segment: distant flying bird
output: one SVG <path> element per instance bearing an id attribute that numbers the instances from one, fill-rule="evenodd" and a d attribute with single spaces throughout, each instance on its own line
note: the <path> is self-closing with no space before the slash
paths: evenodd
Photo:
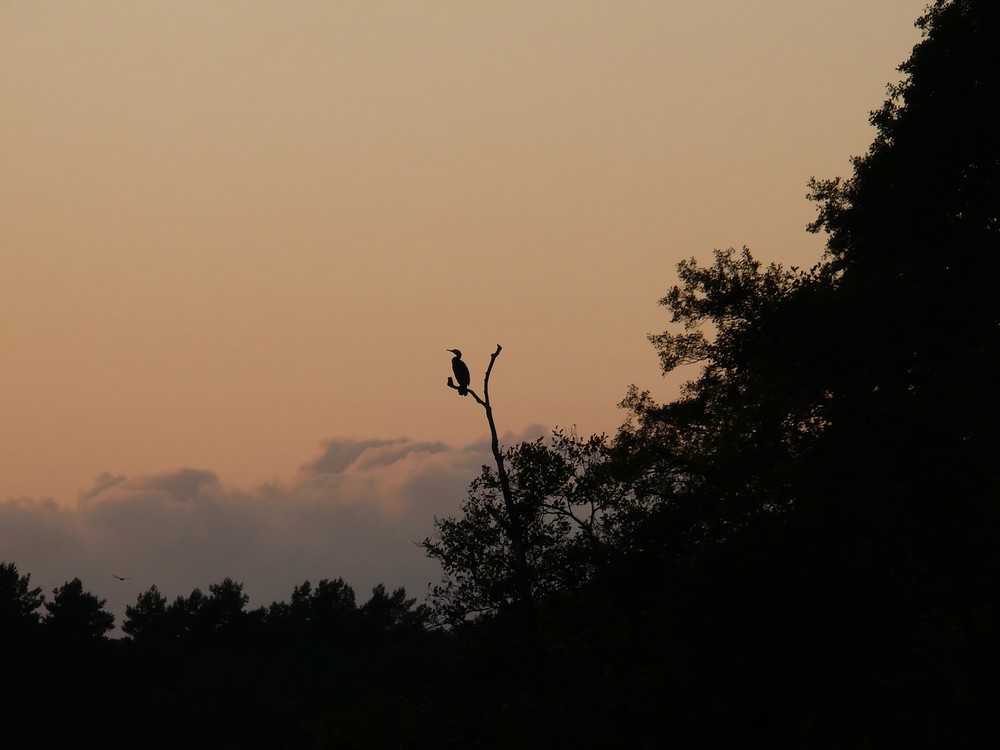
<path id="1" fill-rule="evenodd" d="M 130 577 L 123 577 L 113 574 L 112 574 L 114 578 L 118 579 L 120 581 L 130 580 L 132 578 Z"/>
<path id="2" fill-rule="evenodd" d="M 468 387 L 471 381 L 470 371 L 467 366 L 461 359 L 461 351 L 456 349 L 450 349 L 446 351 L 452 352 L 455 355 L 452 360 L 452 367 L 458 386 L 458 391 L 460 395 L 465 396 L 468 392 Z"/>

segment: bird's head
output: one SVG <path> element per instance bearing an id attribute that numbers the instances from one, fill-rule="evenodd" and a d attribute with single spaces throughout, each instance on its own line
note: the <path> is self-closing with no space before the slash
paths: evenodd
<path id="1" fill-rule="evenodd" d="M 454 349 L 448 349 L 447 351 L 451 352 L 451 353 L 455 354 L 456 357 L 461 358 L 462 355 L 460 350 Z"/>

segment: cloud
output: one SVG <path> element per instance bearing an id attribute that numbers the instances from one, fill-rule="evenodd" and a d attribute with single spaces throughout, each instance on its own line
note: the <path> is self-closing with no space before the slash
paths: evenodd
<path id="1" fill-rule="evenodd" d="M 332 474 L 340 473 L 348 468 L 366 451 L 388 445 L 405 445 L 407 440 L 373 440 L 363 441 L 347 439 L 325 440 L 323 450 L 320 455 L 314 458 L 304 465 L 301 470 L 305 475 Z"/>
<path id="2" fill-rule="evenodd" d="M 364 601 L 373 585 L 405 586 L 410 596 L 424 598 L 428 583 L 439 581 L 441 572 L 416 544 L 433 532 L 433 518 L 457 514 L 469 483 L 492 458 L 487 441 L 462 447 L 402 439 L 333 439 L 323 442 L 321 453 L 304 463 L 292 479 L 248 489 L 227 486 L 210 470 L 190 468 L 130 477 L 104 472 L 82 493 L 75 507 L 64 507 L 49 499 L 18 498 L 0 502 L 0 560 L 12 562 L 51 598 L 51 589 L 79 576 L 86 589 L 105 599 L 119 626 L 126 606 L 154 583 L 170 599 L 231 577 L 243 583 L 254 607 L 288 599 L 294 587 L 305 580 L 343 577 Z M 504 444 L 545 435 L 546 428 L 532 426 L 518 434 L 504 435 Z M 128 581 L 118 582 L 113 575 L 130 576 Z"/>

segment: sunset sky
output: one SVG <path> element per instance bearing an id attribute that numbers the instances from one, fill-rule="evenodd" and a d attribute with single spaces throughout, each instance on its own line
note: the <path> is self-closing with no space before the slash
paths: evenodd
<path id="1" fill-rule="evenodd" d="M 815 210 L 805 198 L 808 178 L 850 175 L 849 156 L 865 152 L 873 132 L 866 119 L 916 42 L 924 0 L 712 0 L 304 1 L 207 0 L 50 2 L 2 0 L 0 15 L 0 560 L 12 561 L 47 591 L 76 575 L 118 615 L 153 582 L 171 598 L 230 576 L 244 582 L 256 605 L 287 597 L 300 581 L 344 576 L 363 599 L 374 582 L 405 586 L 419 598 L 436 573 L 412 542 L 431 533 L 433 516 L 453 513 L 488 452 L 482 409 L 445 387 L 453 347 L 463 350 L 477 386 L 496 343 L 504 345 L 490 387 L 500 427 L 517 440 L 575 424 L 578 433 L 613 432 L 625 417 L 616 407 L 631 382 L 668 400 L 678 384 L 662 378 L 647 335 L 668 327 L 659 300 L 675 282 L 676 261 L 746 244 L 761 260 L 808 266 L 820 258 L 824 239 L 805 233 Z"/>

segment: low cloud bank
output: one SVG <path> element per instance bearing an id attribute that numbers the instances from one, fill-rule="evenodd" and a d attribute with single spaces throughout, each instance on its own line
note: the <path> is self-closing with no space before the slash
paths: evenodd
<path id="1" fill-rule="evenodd" d="M 51 589 L 79 576 L 86 589 L 104 599 L 120 626 L 126 605 L 133 604 L 138 594 L 155 584 L 170 600 L 230 577 L 243 583 L 253 607 L 288 600 L 294 587 L 306 580 L 343 577 L 364 602 L 374 585 L 405 586 L 409 595 L 423 600 L 429 583 L 440 580 L 440 569 L 415 544 L 433 532 L 433 518 L 456 514 L 470 482 L 492 458 L 487 441 L 459 448 L 402 438 L 365 440 L 332 439 L 290 479 L 247 490 L 227 486 L 210 470 L 186 468 L 133 478 L 103 472 L 79 498 L 75 507 L 64 507 L 49 499 L 18 498 L 0 502 L 0 560 L 12 562 L 51 598 Z M 547 434 L 546 428 L 533 426 L 518 434 L 505 435 L 507 445 Z"/>

